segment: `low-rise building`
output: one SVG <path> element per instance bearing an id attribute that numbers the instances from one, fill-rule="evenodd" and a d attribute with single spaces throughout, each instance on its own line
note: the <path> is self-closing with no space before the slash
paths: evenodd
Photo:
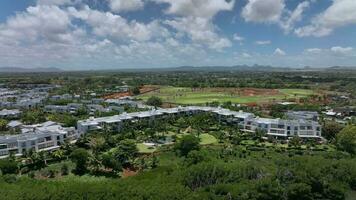
<path id="1" fill-rule="evenodd" d="M 231 111 L 227 109 L 208 107 L 188 106 L 190 107 L 183 107 L 153 110 L 141 112 L 130 113 L 126 113 L 109 117 L 97 118 L 90 118 L 86 120 L 79 121 L 77 125 L 79 132 L 84 134 L 91 130 L 106 129 L 109 127 L 114 130 L 120 130 L 127 120 L 133 122 L 137 120 L 146 120 L 151 121 L 157 118 L 168 116 L 187 116 L 205 112 L 213 113 L 217 118 L 221 122 L 236 126 L 236 127 L 245 132 L 254 132 L 258 130 L 265 131 L 268 136 L 283 138 L 298 136 L 302 138 L 321 138 L 321 126 L 318 122 L 310 120 L 301 119 L 287 120 L 263 118 L 256 117 L 251 113 Z"/>
<path id="2" fill-rule="evenodd" d="M 318 112 L 308 111 L 289 111 L 287 112 L 286 113 L 286 117 L 289 119 L 295 120 L 302 119 L 307 120 L 318 121 L 319 116 Z"/>
<path id="3" fill-rule="evenodd" d="M 15 135 L 8 135 L 0 136 L 0 158 L 8 157 L 11 153 L 16 156 L 20 156 L 27 152 L 31 150 L 36 152 L 41 151 L 49 151 L 57 149 L 66 141 L 71 141 L 75 140 L 80 136 L 77 132 L 74 127 L 69 128 L 65 128 L 60 125 L 56 123 L 51 122 L 23 127 L 22 128 L 23 130 L 21 134 Z"/>
<path id="4" fill-rule="evenodd" d="M 10 110 L 4 109 L 0 111 L 0 118 L 7 119 L 15 119 L 20 117 L 22 113 L 20 110 L 16 109 Z"/>
<path id="5" fill-rule="evenodd" d="M 55 95 L 50 97 L 49 99 L 53 101 L 64 100 L 71 100 L 73 99 L 73 95 L 69 94 L 65 94 L 61 95 Z"/>

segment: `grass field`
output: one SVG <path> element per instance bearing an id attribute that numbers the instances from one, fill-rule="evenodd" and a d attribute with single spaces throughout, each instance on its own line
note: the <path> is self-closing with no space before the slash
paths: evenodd
<path id="1" fill-rule="evenodd" d="M 200 140 L 200 144 L 203 145 L 207 145 L 214 144 L 218 142 L 216 138 L 213 136 L 209 134 L 202 134 L 199 136 Z"/>
<path id="2" fill-rule="evenodd" d="M 217 88 L 208 88 L 195 90 L 190 88 L 164 86 L 158 90 L 144 94 L 138 97 L 145 100 L 152 96 L 157 96 L 163 99 L 164 102 L 179 104 L 202 104 L 215 101 L 221 102 L 225 102 L 230 101 L 233 103 L 252 103 L 267 102 L 277 100 L 285 100 L 291 98 L 300 98 L 308 96 L 314 94 L 313 90 L 295 89 L 278 89 L 274 90 L 270 89 L 253 89 Z"/>
<path id="3" fill-rule="evenodd" d="M 150 147 L 142 143 L 139 143 L 136 145 L 139 151 L 139 153 L 152 153 L 156 151 L 156 147 Z"/>

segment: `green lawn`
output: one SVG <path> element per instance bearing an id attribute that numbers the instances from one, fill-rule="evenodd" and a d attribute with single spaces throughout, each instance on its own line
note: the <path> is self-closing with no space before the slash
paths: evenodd
<path id="1" fill-rule="evenodd" d="M 216 138 L 213 136 L 209 134 L 201 134 L 199 137 L 201 141 L 200 142 L 201 145 L 207 145 L 214 144 L 218 142 Z"/>
<path id="2" fill-rule="evenodd" d="M 266 102 L 276 100 L 281 100 L 289 98 L 298 98 L 305 97 L 314 93 L 312 90 L 296 89 L 279 89 L 279 94 L 273 95 L 242 96 L 232 92 L 228 91 L 217 91 L 213 89 L 205 89 L 201 91 L 195 91 L 190 88 L 176 87 L 164 86 L 159 90 L 147 93 L 139 96 L 140 99 L 146 100 L 152 96 L 157 96 L 163 99 L 164 103 L 165 102 L 180 104 L 202 104 L 215 101 L 221 102 L 225 102 L 230 101 L 233 103 L 243 103 L 262 102 Z"/>
<path id="3" fill-rule="evenodd" d="M 216 144 L 218 142 L 216 138 L 213 135 L 206 133 L 202 134 L 199 135 L 200 141 L 200 145 L 205 145 Z M 183 134 L 178 134 L 177 137 L 180 138 L 184 135 L 188 135 L 191 133 L 185 133 Z M 195 133 L 192 134 L 196 135 Z"/>
<path id="4" fill-rule="evenodd" d="M 139 151 L 139 153 L 152 153 L 156 151 L 158 149 L 155 147 L 151 147 L 146 145 L 142 143 L 139 143 L 136 145 Z"/>

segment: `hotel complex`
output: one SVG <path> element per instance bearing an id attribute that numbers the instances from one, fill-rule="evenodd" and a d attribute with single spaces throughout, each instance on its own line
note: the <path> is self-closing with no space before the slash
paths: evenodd
<path id="1" fill-rule="evenodd" d="M 120 131 L 126 122 L 134 122 L 146 119 L 149 123 L 158 118 L 176 117 L 183 116 L 190 116 L 195 114 L 207 112 L 212 113 L 219 122 L 228 124 L 237 128 L 245 132 L 254 132 L 257 130 L 263 130 L 268 136 L 288 139 L 290 137 L 297 136 L 301 138 L 321 138 L 321 127 L 318 122 L 304 119 L 276 119 L 260 118 L 251 113 L 232 111 L 227 109 L 212 107 L 206 107 L 190 106 L 188 107 L 180 107 L 164 109 L 160 108 L 147 111 L 131 113 L 124 113 L 120 115 L 98 118 L 90 118 L 86 120 L 78 121 L 77 125 L 77 129 L 73 128 L 64 128 L 58 124 L 53 122 L 47 122 L 43 124 L 28 126 L 22 125 L 21 129 L 22 133 L 18 135 L 14 135 L 0 136 L 0 157 L 6 157 L 11 154 L 20 156 L 31 150 L 36 151 L 48 151 L 56 149 L 66 141 L 74 141 L 82 135 L 95 130 L 105 130 L 108 128 L 115 131 Z"/>
<path id="2" fill-rule="evenodd" d="M 155 119 L 169 116 L 176 117 L 174 116 L 190 115 L 197 114 L 195 113 L 209 112 L 214 114 L 219 122 L 223 122 L 235 126 L 245 132 L 253 132 L 259 129 L 265 131 L 268 136 L 272 136 L 286 138 L 296 136 L 303 138 L 321 138 L 321 127 L 318 122 L 301 118 L 299 119 L 277 119 L 261 118 L 257 117 L 253 114 L 244 112 L 231 111 L 227 109 L 211 107 L 188 106 L 190 107 L 181 107 L 165 109 L 160 109 L 142 112 L 130 113 L 126 113 L 109 117 L 97 118 L 92 118 L 78 122 L 77 129 L 79 133 L 84 134 L 93 130 L 103 129 L 109 127 L 112 129 L 119 131 L 123 126 L 125 121 L 142 120 L 147 120 L 151 121 Z"/>

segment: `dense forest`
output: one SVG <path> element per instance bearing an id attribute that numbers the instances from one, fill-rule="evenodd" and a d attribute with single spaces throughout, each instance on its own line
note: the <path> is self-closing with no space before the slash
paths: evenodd
<path id="1" fill-rule="evenodd" d="M 26 177 L 18 177 L 10 175 L 1 176 L 0 187 L 0 194 L 3 199 L 25 200 L 30 199 L 42 200 L 49 199 L 94 199 L 210 199 L 253 199 L 274 200 L 283 199 L 297 200 L 306 199 L 341 200 L 346 198 L 347 193 L 351 188 L 356 189 L 356 160 L 338 152 L 333 154 L 323 154 L 307 152 L 290 152 L 260 151 L 252 150 L 244 151 L 237 148 L 229 149 L 208 147 L 197 151 L 192 151 L 185 157 L 176 157 L 173 153 L 167 152 L 160 155 L 160 165 L 156 168 L 133 177 L 119 180 L 102 178 L 96 179 L 86 176 L 81 177 L 71 176 L 56 180 L 37 180 Z"/>

